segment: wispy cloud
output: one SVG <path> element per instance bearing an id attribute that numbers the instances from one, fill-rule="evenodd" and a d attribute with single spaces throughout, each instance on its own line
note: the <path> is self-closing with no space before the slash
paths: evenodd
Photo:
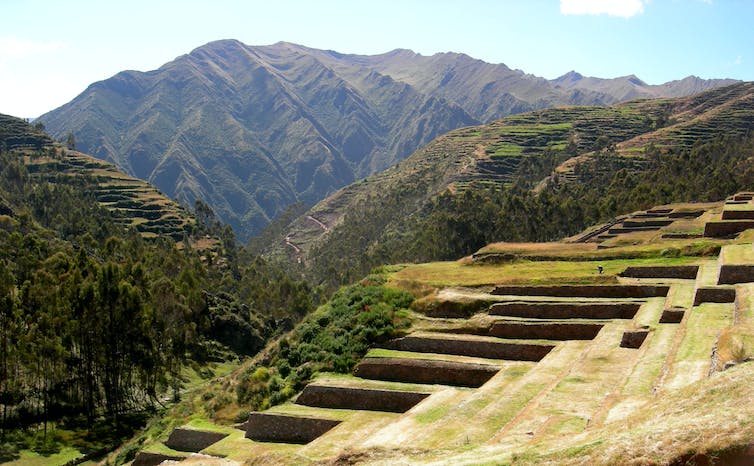
<path id="1" fill-rule="evenodd" d="M 560 0 L 560 12 L 565 15 L 606 15 L 625 18 L 629 18 L 644 12 L 644 7 L 648 0 Z"/>
<path id="2" fill-rule="evenodd" d="M 741 65 L 743 62 L 742 56 L 740 55 L 739 54 L 733 62 L 734 65 Z"/>

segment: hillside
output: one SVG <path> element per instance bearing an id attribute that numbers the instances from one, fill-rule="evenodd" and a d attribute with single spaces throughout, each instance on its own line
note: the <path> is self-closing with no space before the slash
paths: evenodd
<path id="1" fill-rule="evenodd" d="M 747 401 L 752 394 L 754 331 L 752 220 L 754 215 L 753 192 L 742 192 L 723 201 L 704 204 L 669 204 L 622 215 L 624 224 L 598 239 L 591 230 L 559 243 L 492 243 L 473 256 L 454 261 L 387 266 L 337 293 L 332 300 L 234 374 L 210 382 L 110 459 L 116 463 L 134 458 L 133 465 L 170 459 L 188 464 L 750 464 L 754 412 Z"/>
<path id="2" fill-rule="evenodd" d="M 254 235 L 291 204 L 301 201 L 310 206 L 347 184 L 390 167 L 444 132 L 514 113 L 565 104 L 601 105 L 639 96 L 667 96 L 691 93 L 728 83 L 723 80 L 708 81 L 696 80 L 687 85 L 647 86 L 639 82 L 626 92 L 621 80 L 590 80 L 566 86 L 458 54 L 439 54 L 428 58 L 403 49 L 376 56 L 345 55 L 282 42 L 269 46 L 248 46 L 232 39 L 209 43 L 150 72 L 125 71 L 92 85 L 71 102 L 39 118 L 57 139 L 73 132 L 80 150 L 115 164 L 133 176 L 146 180 L 174 199 L 188 205 L 201 198 L 245 240 Z"/>
<path id="3" fill-rule="evenodd" d="M 532 112 L 503 118 L 487 125 L 461 129 L 443 135 L 391 169 L 348 186 L 313 207 L 261 248 L 277 260 L 300 265 L 318 278 L 343 283 L 382 263 L 449 258 L 467 254 L 495 239 L 522 240 L 549 240 L 571 235 L 590 224 L 605 221 L 623 209 L 647 207 L 653 202 L 714 199 L 738 188 L 727 186 L 737 177 L 747 177 L 750 171 L 734 167 L 750 154 L 745 150 L 700 149 L 695 147 L 725 136 L 733 139 L 747 135 L 752 130 L 754 85 L 743 83 L 686 98 L 633 101 L 609 107 L 566 107 Z M 626 195 L 645 179 L 672 168 L 679 173 L 664 179 L 660 183 L 687 183 L 686 188 L 668 187 L 663 192 L 656 181 L 633 199 Z M 690 191 L 686 177 L 729 176 L 718 184 L 700 181 L 699 187 L 710 192 L 699 193 Z M 723 165 L 737 174 L 691 169 L 690 165 L 704 163 Z M 356 275 L 342 276 L 356 266 Z M 728 157 L 723 164 L 721 151 Z"/>
<path id="4" fill-rule="evenodd" d="M 222 226 L 201 204 L 196 217 L 144 182 L 121 173 L 111 165 L 53 142 L 40 126 L 0 114 L 0 349 L 0 462 L 18 461 L 22 464 L 64 464 L 71 460 L 100 458 L 138 430 L 149 417 L 180 396 L 181 391 L 219 373 L 227 373 L 245 357 L 256 354 L 274 334 L 291 325 L 310 310 L 315 296 L 306 284 L 295 281 L 257 257 L 238 252 L 231 229 Z"/>

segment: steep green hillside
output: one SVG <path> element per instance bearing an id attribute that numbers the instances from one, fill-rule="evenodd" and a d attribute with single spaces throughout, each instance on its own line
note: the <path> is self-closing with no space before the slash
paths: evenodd
<path id="1" fill-rule="evenodd" d="M 41 130 L 13 117 L 0 116 L 0 360 L 0 462 L 16 460 L 60 464 L 87 455 L 97 459 L 116 446 L 169 401 L 179 399 L 181 390 L 217 373 L 225 373 L 264 346 L 267 339 L 291 325 L 312 308 L 312 290 L 256 257 L 238 253 L 231 230 L 220 225 L 204 207 L 197 219 L 145 183 L 120 173 L 113 166 L 53 143 Z"/>
<path id="2" fill-rule="evenodd" d="M 388 168 L 447 131 L 515 113 L 560 105 L 602 105 L 639 96 L 664 96 L 685 94 L 728 83 L 724 81 L 695 81 L 695 85 L 655 87 L 635 83 L 630 93 L 611 80 L 592 80 L 574 89 L 498 65 L 493 65 L 459 54 L 438 54 L 428 58 L 403 49 L 377 56 L 345 55 L 282 42 L 269 46 L 247 46 L 235 40 L 211 42 L 150 72 L 125 71 L 103 81 L 94 83 L 73 101 L 39 118 L 58 139 L 73 133 L 81 151 L 116 164 L 131 175 L 150 182 L 171 197 L 191 206 L 197 198 L 205 202 L 245 240 L 252 236 L 296 201 L 312 205 L 349 183 Z"/>
<path id="3" fill-rule="evenodd" d="M 318 278 L 335 283 L 346 282 L 382 263 L 459 257 L 495 240 L 550 240 L 568 236 L 589 225 L 606 221 L 623 211 L 642 208 L 661 202 L 713 200 L 748 186 L 751 171 L 747 164 L 750 144 L 736 140 L 751 130 L 754 84 L 743 83 L 690 98 L 634 101 L 610 107 L 570 107 L 540 111 L 508 117 L 487 125 L 457 130 L 442 136 L 391 169 L 344 188 L 300 217 L 268 249 L 270 256 L 298 264 Z M 734 138 L 703 148 L 693 146 L 722 137 Z"/>

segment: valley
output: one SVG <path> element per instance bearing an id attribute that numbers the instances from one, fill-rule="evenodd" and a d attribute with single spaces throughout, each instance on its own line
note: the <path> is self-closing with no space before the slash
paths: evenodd
<path id="1" fill-rule="evenodd" d="M 210 42 L 151 71 L 124 71 L 91 85 L 70 102 L 31 121 L 0 113 L 0 463 L 12 465 L 132 465 L 559 464 L 748 464 L 754 461 L 754 384 L 754 82 L 688 77 L 653 86 L 632 75 L 605 80 L 572 72 L 550 80 L 453 52 L 425 56 L 403 48 L 376 55 L 347 54 L 284 42 L 255 47 L 230 39 Z"/>

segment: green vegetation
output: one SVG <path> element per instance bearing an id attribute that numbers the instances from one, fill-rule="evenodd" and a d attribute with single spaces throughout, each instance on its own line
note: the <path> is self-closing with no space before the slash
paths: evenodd
<path id="1" fill-rule="evenodd" d="M 254 410 L 260 410 L 287 400 L 311 380 L 314 374 L 322 371 L 342 373 L 349 373 L 365 353 L 371 344 L 399 336 L 409 325 L 407 309 L 413 299 L 409 294 L 383 286 L 380 277 L 374 276 L 361 283 L 343 288 L 333 295 L 329 302 L 305 318 L 293 331 L 277 342 L 263 359 L 264 363 L 247 369 L 241 378 L 237 390 L 238 404 Z"/>
<path id="2" fill-rule="evenodd" d="M 96 198 L 101 179 L 89 174 L 65 172 L 66 168 L 82 160 L 80 155 L 66 153 L 32 127 L 15 124 L 13 139 L 0 140 L 0 205 L 2 212 L 0 231 L 0 428 L 3 461 L 36 452 L 48 456 L 71 446 L 82 454 L 101 454 L 121 443 L 166 401 L 179 399 L 191 372 L 210 378 L 218 361 L 231 362 L 260 351 L 268 339 L 289 327 L 314 307 L 314 293 L 304 284 L 293 280 L 258 257 L 237 251 L 232 231 L 215 221 L 211 211 L 202 211 L 197 224 L 184 232 L 181 244 L 168 235 L 147 236 L 119 221 L 120 217 Z M 49 160 L 58 160 L 64 172 L 58 174 Z M 112 181 L 115 171 L 109 166 L 106 180 Z"/>
<path id="3" fill-rule="evenodd" d="M 391 204 L 392 191 L 380 197 L 376 195 L 344 216 L 341 223 L 312 248 L 312 274 L 333 283 L 350 279 L 380 264 L 454 259 L 470 254 L 495 241 L 549 241 L 572 235 L 589 225 L 607 221 L 622 213 L 674 202 L 719 200 L 734 192 L 747 189 L 754 184 L 754 166 L 751 162 L 754 139 L 723 139 L 678 152 L 661 154 L 650 147 L 643 171 L 633 171 L 625 168 L 620 158 L 595 157 L 578 166 L 578 175 L 589 183 L 575 183 L 554 179 L 538 192 L 530 190 L 528 185 L 471 189 L 458 193 L 447 191 L 438 196 L 413 215 L 397 215 L 393 209 L 405 203 Z"/>

